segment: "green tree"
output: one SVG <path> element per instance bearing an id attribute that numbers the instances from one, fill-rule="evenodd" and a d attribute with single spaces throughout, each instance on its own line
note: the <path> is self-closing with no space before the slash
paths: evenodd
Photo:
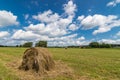
<path id="1" fill-rule="evenodd" d="M 106 44 L 105 48 L 111 48 L 113 47 L 109 44 Z"/>
<path id="2" fill-rule="evenodd" d="M 111 44 L 109 44 L 101 43 L 103 44 L 99 44 L 100 48 L 111 48 L 112 47 Z"/>
<path id="3" fill-rule="evenodd" d="M 47 47 L 47 41 L 39 41 L 39 42 L 35 44 L 35 47 Z"/>
<path id="4" fill-rule="evenodd" d="M 88 45 L 92 48 L 99 48 L 99 43 L 97 42 L 92 42 Z"/>
<path id="5" fill-rule="evenodd" d="M 34 42 L 27 42 L 23 44 L 23 47 L 32 47 L 33 43 Z"/>
<path id="6" fill-rule="evenodd" d="M 104 43 L 102 43 L 100 44 L 99 45 L 100 48 L 105 48 L 106 46 L 106 44 Z"/>
<path id="7" fill-rule="evenodd" d="M 19 47 L 19 45 L 16 45 L 16 47 Z"/>

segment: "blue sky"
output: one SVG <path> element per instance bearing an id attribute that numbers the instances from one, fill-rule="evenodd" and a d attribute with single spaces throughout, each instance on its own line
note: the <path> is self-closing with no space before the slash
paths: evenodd
<path id="1" fill-rule="evenodd" d="M 29 41 L 36 42 L 40 40 L 47 40 L 48 42 L 48 46 L 59 46 L 80 45 L 86 45 L 93 41 L 103 42 L 108 43 L 116 44 L 120 44 L 120 0 L 106 0 L 102 1 L 94 0 L 13 0 L 15 1 L 11 0 L 4 1 L 6 0 L 0 0 L 0 45 L 17 45 L 22 44 Z"/>

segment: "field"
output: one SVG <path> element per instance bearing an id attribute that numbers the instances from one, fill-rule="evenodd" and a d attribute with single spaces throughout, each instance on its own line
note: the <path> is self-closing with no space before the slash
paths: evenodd
<path id="1" fill-rule="evenodd" d="M 120 49 L 86 49 L 70 48 L 66 49 L 62 48 L 49 48 L 49 51 L 52 53 L 54 60 L 58 61 L 59 60 L 63 62 L 69 66 L 74 71 L 74 75 L 79 76 L 79 79 L 77 80 L 120 80 Z M 13 48 L 3 47 L 5 48 L 0 48 L 0 80 L 20 80 L 18 75 L 15 75 L 18 73 L 15 73 L 11 68 L 10 69 L 8 64 L 11 62 L 14 62 L 16 60 L 20 60 L 22 58 L 23 52 L 24 52 L 26 48 Z M 74 79 L 64 76 L 59 76 L 53 79 L 51 78 L 47 78 L 43 80 L 72 80 Z"/>

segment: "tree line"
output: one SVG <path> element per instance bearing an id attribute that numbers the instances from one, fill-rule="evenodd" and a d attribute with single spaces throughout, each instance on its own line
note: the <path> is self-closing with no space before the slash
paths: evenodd
<path id="1" fill-rule="evenodd" d="M 73 46 L 65 46 L 68 48 L 109 48 L 120 47 L 120 44 L 112 44 L 100 43 L 96 42 L 93 42 L 89 43 L 89 45 Z M 33 47 L 33 42 L 27 42 L 21 45 L 12 46 L 0 45 L 0 47 Z M 47 45 L 47 41 L 37 41 L 39 42 L 35 43 L 34 47 L 49 47 Z M 62 48 L 64 47 L 56 46 L 52 46 L 52 48 Z"/>
<path id="2" fill-rule="evenodd" d="M 35 42 L 35 47 L 47 47 L 47 41 L 40 41 L 36 43 Z M 22 45 L 16 45 L 16 47 L 32 47 L 33 46 L 33 42 L 27 42 Z"/>
<path id="3" fill-rule="evenodd" d="M 101 43 L 95 42 L 91 42 L 89 45 L 89 47 L 94 48 L 112 48 L 112 44 Z"/>

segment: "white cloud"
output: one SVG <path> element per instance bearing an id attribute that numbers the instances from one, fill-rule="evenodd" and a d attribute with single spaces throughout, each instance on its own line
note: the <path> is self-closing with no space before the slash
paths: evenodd
<path id="1" fill-rule="evenodd" d="M 112 29 L 108 27 L 107 29 L 106 26 L 101 26 L 103 27 L 98 28 L 98 30 L 95 30 L 93 33 L 93 35 L 95 35 L 99 33 L 102 33 L 107 32 L 111 30 Z"/>
<path id="2" fill-rule="evenodd" d="M 116 6 L 116 5 L 115 1 L 111 1 L 113 2 L 110 2 L 106 5 L 109 6 Z"/>
<path id="3" fill-rule="evenodd" d="M 82 36 L 77 38 L 77 34 L 74 34 L 70 35 L 61 37 L 51 38 L 49 41 L 48 45 L 51 46 L 67 46 L 76 45 L 74 46 L 78 45 L 76 46 L 84 45 L 88 45 L 89 43 L 89 41 L 85 41 L 85 37 Z"/>
<path id="4" fill-rule="evenodd" d="M 18 25 L 20 23 L 18 22 L 17 21 L 17 15 L 16 17 L 13 13 L 3 10 L 1 11 L 0 12 L 0 27 L 2 27 L 14 25 Z"/>
<path id="5" fill-rule="evenodd" d="M 120 21 L 117 16 L 113 15 L 103 16 L 105 15 L 96 14 L 92 16 L 90 15 L 81 20 L 80 20 L 82 28 L 83 29 L 87 30 L 88 29 L 92 29 L 96 27 L 98 27 L 98 30 L 96 30 L 92 33 L 95 35 L 99 33 L 102 33 L 110 31 L 113 27 L 117 27 L 120 26 Z"/>
<path id="6" fill-rule="evenodd" d="M 30 31 L 17 30 L 14 34 L 13 33 L 12 39 L 21 40 L 33 40 L 40 37 L 38 36 L 40 35 L 35 34 Z"/>
<path id="7" fill-rule="evenodd" d="M 77 20 L 81 21 L 82 20 L 86 17 L 83 15 L 82 16 L 78 16 Z"/>
<path id="8" fill-rule="evenodd" d="M 79 38 L 77 39 L 79 40 L 82 41 L 80 40 L 85 40 L 85 38 L 86 37 L 82 36 Z"/>
<path id="9" fill-rule="evenodd" d="M 0 34 L 0 38 L 2 38 L 6 37 L 10 35 L 7 31 L 1 31 Z"/>
<path id="10" fill-rule="evenodd" d="M 117 5 L 118 4 L 120 4 L 120 0 L 114 0 L 112 1 L 108 3 L 107 2 L 107 6 L 113 6 L 113 7 Z"/>
<path id="11" fill-rule="evenodd" d="M 27 15 L 24 15 L 26 21 L 29 17 L 29 14 L 25 14 Z"/>
<path id="12" fill-rule="evenodd" d="M 41 22 L 50 23 L 48 22 L 53 22 L 58 20 L 60 16 L 56 13 L 52 14 L 54 13 L 50 10 L 46 11 L 43 13 L 36 15 L 38 16 L 34 15 L 33 18 L 40 21 Z"/>
<path id="13" fill-rule="evenodd" d="M 49 37 L 53 37 L 65 35 L 67 32 L 62 28 L 61 30 L 59 25 L 56 25 L 56 23 L 51 23 L 46 25 L 42 23 L 38 24 L 35 25 L 31 24 L 30 26 L 26 27 L 25 26 L 25 30 L 30 31 L 36 34 L 41 35 L 48 35 Z"/>
<path id="14" fill-rule="evenodd" d="M 117 39 L 118 38 L 120 38 L 120 31 L 116 33 L 113 37 Z"/>
<path id="15" fill-rule="evenodd" d="M 80 45 L 84 44 L 82 45 L 88 44 L 89 41 L 85 41 L 85 37 L 83 36 L 79 36 L 76 34 L 70 33 L 73 31 L 78 29 L 79 28 L 75 23 L 74 21 L 73 23 L 73 19 L 75 15 L 75 11 L 77 10 L 76 8 L 76 4 L 74 4 L 72 0 L 71 0 L 69 1 L 67 2 L 69 3 L 64 4 L 63 9 L 64 9 L 64 13 L 61 14 L 55 13 L 52 11 L 50 10 L 42 12 L 44 13 L 40 13 L 37 15 L 33 15 L 32 18 L 38 21 L 40 21 L 36 24 L 32 24 L 32 23 L 29 25 L 23 28 L 25 30 L 19 29 L 21 30 L 14 30 L 14 33 L 10 36 L 4 39 L 5 40 L 0 39 L 0 44 L 3 44 L 4 40 L 6 43 L 3 45 L 13 45 L 22 44 L 28 41 L 36 42 L 40 40 L 47 40 L 48 42 L 48 46 L 61 46 L 76 45 Z M 14 16 L 13 13 L 9 12 L 8 11 L 9 16 L 13 16 L 8 18 L 13 19 L 9 21 L 12 21 L 17 23 L 14 24 L 11 22 L 11 25 L 17 25 L 19 23 L 15 20 L 17 20 L 17 16 Z M 0 37 L 6 37 L 8 35 L 7 32 L 1 32 L 0 35 Z M 27 14 L 23 16 L 25 17 L 25 19 L 29 21 L 28 18 L 29 20 L 29 15 Z"/>
<path id="16" fill-rule="evenodd" d="M 115 44 L 120 44 L 120 39 L 115 39 L 117 40 L 111 39 L 104 39 L 97 41 L 101 43 L 102 43 Z"/>
<path id="17" fill-rule="evenodd" d="M 72 0 L 71 0 L 66 4 L 64 4 L 64 9 L 66 14 L 67 13 L 69 15 L 74 15 L 74 14 L 76 10 L 76 4 L 74 4 Z"/>
<path id="18" fill-rule="evenodd" d="M 85 16 L 83 15 L 77 17 L 79 18 L 75 19 L 74 20 L 76 9 L 77 11 L 76 6 L 77 8 L 76 4 L 74 4 L 72 0 L 71 0 L 67 3 L 63 5 L 64 13 L 60 14 L 54 12 L 50 10 L 42 12 L 37 15 L 34 15 L 31 17 L 39 22 L 37 24 L 33 24 L 31 21 L 29 26 L 24 27 L 24 30 L 16 30 L 11 37 L 7 37 L 9 34 L 8 32 L 0 32 L 0 38 L 1 38 L 6 37 L 4 40 L 2 40 L 0 39 L 0 44 L 1 44 L 5 41 L 6 43 L 4 44 L 10 44 L 14 45 L 18 44 L 22 44 L 25 42 L 30 41 L 35 42 L 41 40 L 47 40 L 48 42 L 48 46 L 61 46 L 78 45 L 87 45 L 92 40 L 87 41 L 84 36 L 79 36 L 78 34 L 74 34 L 73 31 L 78 30 L 81 26 L 81 28 L 86 30 L 95 28 L 96 30 L 93 31 L 94 36 L 95 35 L 99 33 L 102 33 L 110 31 L 111 29 L 115 27 L 120 26 L 120 19 L 118 19 L 118 17 L 114 15 L 109 15 L 107 16 L 99 14 Z M 5 11 L 1 11 L 0 15 L 0 27 L 3 26 L 13 25 L 17 25 L 18 24 L 17 20 L 17 16 L 13 15 L 13 13 Z M 119 38 L 118 40 L 107 39 L 103 39 L 99 41 L 102 42 L 115 43 L 120 42 Z M 29 15 L 27 14 L 23 17 L 25 17 L 25 19 L 29 21 Z M 117 35 L 118 37 L 120 34 L 120 32 L 118 32 Z M 1 15 L 5 14 L 3 15 L 5 16 L 1 16 Z M 110 3 L 111 5 L 113 4 L 111 3 Z M 96 29 L 97 28 L 99 29 Z"/>
<path id="19" fill-rule="evenodd" d="M 116 35 L 116 36 L 120 36 L 120 30 Z"/>
<path id="20" fill-rule="evenodd" d="M 60 15 L 51 11 L 52 10 L 45 11 L 42 13 L 40 13 L 37 15 L 32 16 L 33 18 L 41 22 L 42 23 L 39 23 L 35 25 L 31 24 L 27 27 L 25 28 L 27 31 L 31 30 L 29 31 L 33 31 L 38 34 L 47 35 L 50 37 L 54 37 L 61 36 L 65 35 L 69 33 L 69 32 L 67 31 L 72 28 L 73 29 L 74 27 L 74 30 L 77 29 L 75 25 L 71 25 L 71 27 L 70 24 L 74 23 L 72 22 L 73 20 L 76 9 L 76 5 L 70 0 L 67 4 L 64 4 L 64 6 L 65 14 L 69 16 L 64 16 L 63 17 L 64 13 Z M 70 28 L 68 27 L 70 26 Z"/>
<path id="21" fill-rule="evenodd" d="M 57 37 L 50 37 L 47 35 L 43 35 L 39 34 L 39 35 L 32 32 L 31 31 L 17 30 L 11 38 L 9 38 L 13 41 L 7 41 L 8 44 L 13 43 L 11 44 L 15 44 L 15 45 L 19 43 L 19 44 L 23 44 L 24 42 L 29 41 L 36 42 L 40 40 L 47 40 L 48 42 L 48 46 L 64 46 L 75 45 L 79 45 L 77 46 L 82 45 L 86 45 L 90 42 L 89 41 L 85 41 L 85 37 L 84 36 L 78 37 L 77 38 L 78 35 L 77 34 L 73 34 L 65 36 Z"/>
<path id="22" fill-rule="evenodd" d="M 80 27 L 76 26 L 78 25 L 72 24 L 69 26 L 69 30 L 75 31 L 76 30 Z"/>
<path id="23" fill-rule="evenodd" d="M 24 27 L 24 29 L 26 29 L 28 31 L 38 32 L 42 32 L 44 30 L 45 26 L 45 24 L 41 24 L 43 23 L 35 25 L 31 24 L 27 27 Z"/>

